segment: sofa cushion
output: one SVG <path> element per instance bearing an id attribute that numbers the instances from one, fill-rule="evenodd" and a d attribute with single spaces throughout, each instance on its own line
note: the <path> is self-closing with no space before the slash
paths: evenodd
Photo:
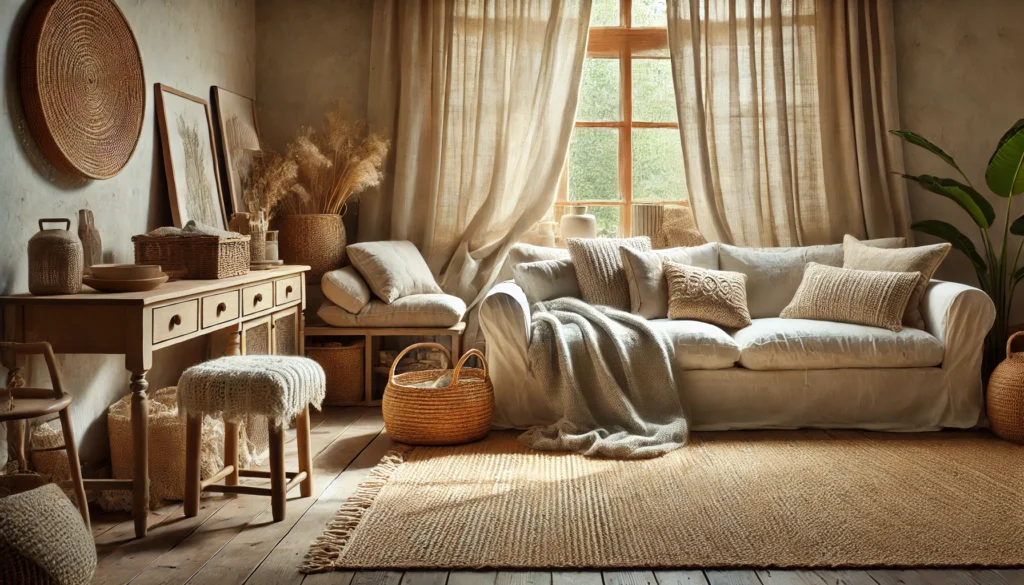
<path id="1" fill-rule="evenodd" d="M 732 334 L 740 350 L 740 365 L 750 370 L 782 370 L 858 368 L 902 368 L 939 366 L 943 359 L 944 349 L 940 341 L 923 330 L 905 328 L 899 332 L 867 326 L 823 321 L 796 319 L 765 318 L 753 320 L 751 325 Z"/>
<path id="2" fill-rule="evenodd" d="M 648 319 L 666 318 L 668 310 L 668 286 L 664 274 L 663 262 L 667 260 L 683 264 L 714 270 L 718 270 L 718 243 L 709 243 L 692 247 L 682 247 L 644 252 L 623 246 L 619 249 L 630 290 L 630 312 Z"/>
<path id="3" fill-rule="evenodd" d="M 761 248 L 746 248 L 722 244 L 719 248 L 719 269 L 747 274 L 746 286 L 748 307 L 752 318 L 778 317 L 782 310 L 792 299 L 803 278 L 805 265 L 810 262 L 839 267 L 843 267 L 843 244 L 799 247 Z M 905 245 L 905 239 L 900 237 L 863 241 L 864 245 L 879 248 L 898 248 Z"/>
<path id="4" fill-rule="evenodd" d="M 358 313 L 353 314 L 327 300 L 323 302 L 317 314 L 327 324 L 337 327 L 450 327 L 460 322 L 466 311 L 466 305 L 459 297 L 443 294 L 416 294 L 400 298 L 389 304 L 377 299 L 370 300 Z"/>
<path id="5" fill-rule="evenodd" d="M 669 292 L 668 317 L 672 319 L 693 319 L 711 323 L 726 328 L 743 328 L 751 323 L 746 301 L 745 286 L 746 276 L 741 273 L 704 269 L 666 261 L 664 267 Z"/>
<path id="6" fill-rule="evenodd" d="M 630 304 L 629 287 L 619 250 L 620 246 L 627 246 L 637 250 L 650 251 L 650 239 L 645 236 L 630 238 L 569 238 L 566 242 L 576 273 L 582 297 L 588 304 L 606 306 L 628 312 Z"/>
<path id="7" fill-rule="evenodd" d="M 443 294 L 429 267 L 414 244 L 408 241 L 375 241 L 355 244 L 348 246 L 347 251 L 351 264 L 358 270 L 374 293 L 386 303 L 391 303 L 402 297 L 415 294 Z"/>
<path id="8" fill-rule="evenodd" d="M 699 321 L 683 320 L 655 319 L 648 322 L 651 327 L 668 337 L 674 345 L 676 364 L 686 370 L 705 370 L 724 369 L 732 367 L 740 359 L 740 350 L 738 345 L 727 333 L 717 326 Z"/>
<path id="9" fill-rule="evenodd" d="M 357 313 L 369 302 L 372 297 L 371 291 L 362 276 L 351 266 L 348 266 L 325 273 L 320 284 L 324 295 L 335 304 L 352 313 Z"/>
<path id="10" fill-rule="evenodd" d="M 511 247 L 508 259 L 510 266 L 514 269 L 516 265 L 546 260 L 566 260 L 570 258 L 570 254 L 568 250 L 563 248 L 540 246 L 529 244 L 520 243 Z"/>
<path id="11" fill-rule="evenodd" d="M 570 259 L 548 260 L 518 264 L 513 267 L 514 281 L 525 293 L 530 304 L 565 297 L 580 298 L 580 291 L 575 270 Z"/>

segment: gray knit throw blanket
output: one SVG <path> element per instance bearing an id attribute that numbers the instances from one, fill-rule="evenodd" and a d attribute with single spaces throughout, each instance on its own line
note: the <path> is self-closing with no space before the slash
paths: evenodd
<path id="1" fill-rule="evenodd" d="M 531 375 L 546 393 L 550 403 L 562 417 L 550 426 L 530 429 L 520 436 L 520 441 L 533 449 L 577 452 L 585 455 L 624 459 L 633 459 L 657 457 L 686 444 L 688 436 L 687 418 L 679 399 L 672 357 L 674 349 L 670 340 L 650 326 L 644 318 L 611 308 L 591 306 L 579 299 L 563 298 L 535 304 L 532 310 L 532 340 L 528 351 Z"/>

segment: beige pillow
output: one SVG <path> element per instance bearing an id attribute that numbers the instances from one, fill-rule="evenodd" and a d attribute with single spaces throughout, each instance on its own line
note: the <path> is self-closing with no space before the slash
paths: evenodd
<path id="1" fill-rule="evenodd" d="M 525 293 L 530 304 L 565 297 L 580 298 L 580 293 L 576 273 L 571 260 L 549 260 L 519 264 L 513 266 L 514 281 Z"/>
<path id="2" fill-rule="evenodd" d="M 338 306 L 352 313 L 357 313 L 371 300 L 371 292 L 365 281 L 352 266 L 347 266 L 324 274 L 321 282 L 321 286 L 324 296 Z"/>
<path id="3" fill-rule="evenodd" d="M 920 308 L 927 287 L 936 270 L 951 249 L 951 245 L 947 243 L 900 249 L 876 249 L 847 234 L 844 239 L 844 268 L 875 271 L 904 272 L 919 272 L 922 277 L 917 283 L 904 312 L 902 323 L 912 328 L 923 329 L 924 323 Z"/>
<path id="4" fill-rule="evenodd" d="M 628 247 L 621 247 L 620 252 L 629 287 L 630 299 L 630 312 L 642 316 L 647 319 L 666 318 L 668 309 L 668 286 L 664 275 L 663 262 L 669 260 L 677 263 L 715 270 L 718 266 L 718 246 L 715 242 L 699 246 L 674 248 L 648 252 L 638 251 Z"/>
<path id="5" fill-rule="evenodd" d="M 814 263 L 809 263 L 801 283 L 792 301 L 782 312 L 780 317 L 790 319 L 806 319 L 832 321 L 886 328 L 895 331 L 901 331 L 904 312 L 921 277 L 920 272 L 871 271 L 832 267 Z"/>
<path id="6" fill-rule="evenodd" d="M 630 305 L 629 286 L 618 248 L 624 246 L 643 251 L 650 251 L 650 240 L 647 236 L 623 239 L 615 238 L 571 238 L 567 240 L 567 245 L 577 276 L 578 284 L 584 301 L 592 305 L 602 305 L 625 311 L 629 310 Z"/>
<path id="7" fill-rule="evenodd" d="M 516 265 L 546 260 L 568 260 L 570 257 L 569 251 L 564 248 L 557 248 L 520 243 L 511 247 L 508 260 L 513 269 Z"/>
<path id="8" fill-rule="evenodd" d="M 669 291 L 668 314 L 669 319 L 688 319 L 701 321 L 722 327 L 739 329 L 750 325 L 751 321 L 746 302 L 746 277 L 741 273 L 711 270 L 665 261 L 664 266 Z"/>
<path id="9" fill-rule="evenodd" d="M 408 241 L 378 241 L 350 245 L 347 249 L 351 264 L 356 268 L 366 281 L 370 288 L 380 299 L 389 304 L 402 297 L 415 294 L 443 294 L 428 266 L 416 246 Z"/>

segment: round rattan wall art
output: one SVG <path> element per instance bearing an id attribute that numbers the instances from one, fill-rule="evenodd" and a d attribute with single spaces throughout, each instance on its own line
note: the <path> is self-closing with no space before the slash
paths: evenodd
<path id="1" fill-rule="evenodd" d="M 21 55 L 21 95 L 29 129 L 45 156 L 61 170 L 95 179 L 108 179 L 118 174 L 131 158 L 141 135 L 145 109 L 145 83 L 140 52 L 136 40 L 124 15 L 112 0 L 38 0 L 30 15 L 24 32 Z"/>

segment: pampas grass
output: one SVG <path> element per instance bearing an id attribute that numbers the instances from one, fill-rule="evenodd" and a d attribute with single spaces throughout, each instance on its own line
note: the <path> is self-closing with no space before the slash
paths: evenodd
<path id="1" fill-rule="evenodd" d="M 280 207 L 280 203 L 294 191 L 298 176 L 298 166 L 296 162 L 264 146 L 259 150 L 245 150 L 237 157 L 241 163 L 242 170 L 239 174 L 244 203 L 254 218 L 262 211 L 266 221 L 272 219 Z"/>
<path id="2" fill-rule="evenodd" d="M 318 131 L 308 127 L 302 128 L 294 141 L 287 147 L 286 158 L 296 165 L 297 177 L 288 194 L 281 202 L 278 213 L 285 215 L 312 214 L 343 214 L 349 200 L 367 188 L 378 185 L 382 178 L 382 168 L 390 143 L 377 133 L 371 133 L 365 120 L 352 122 L 345 118 L 343 110 L 340 106 L 325 116 L 323 128 Z"/>

